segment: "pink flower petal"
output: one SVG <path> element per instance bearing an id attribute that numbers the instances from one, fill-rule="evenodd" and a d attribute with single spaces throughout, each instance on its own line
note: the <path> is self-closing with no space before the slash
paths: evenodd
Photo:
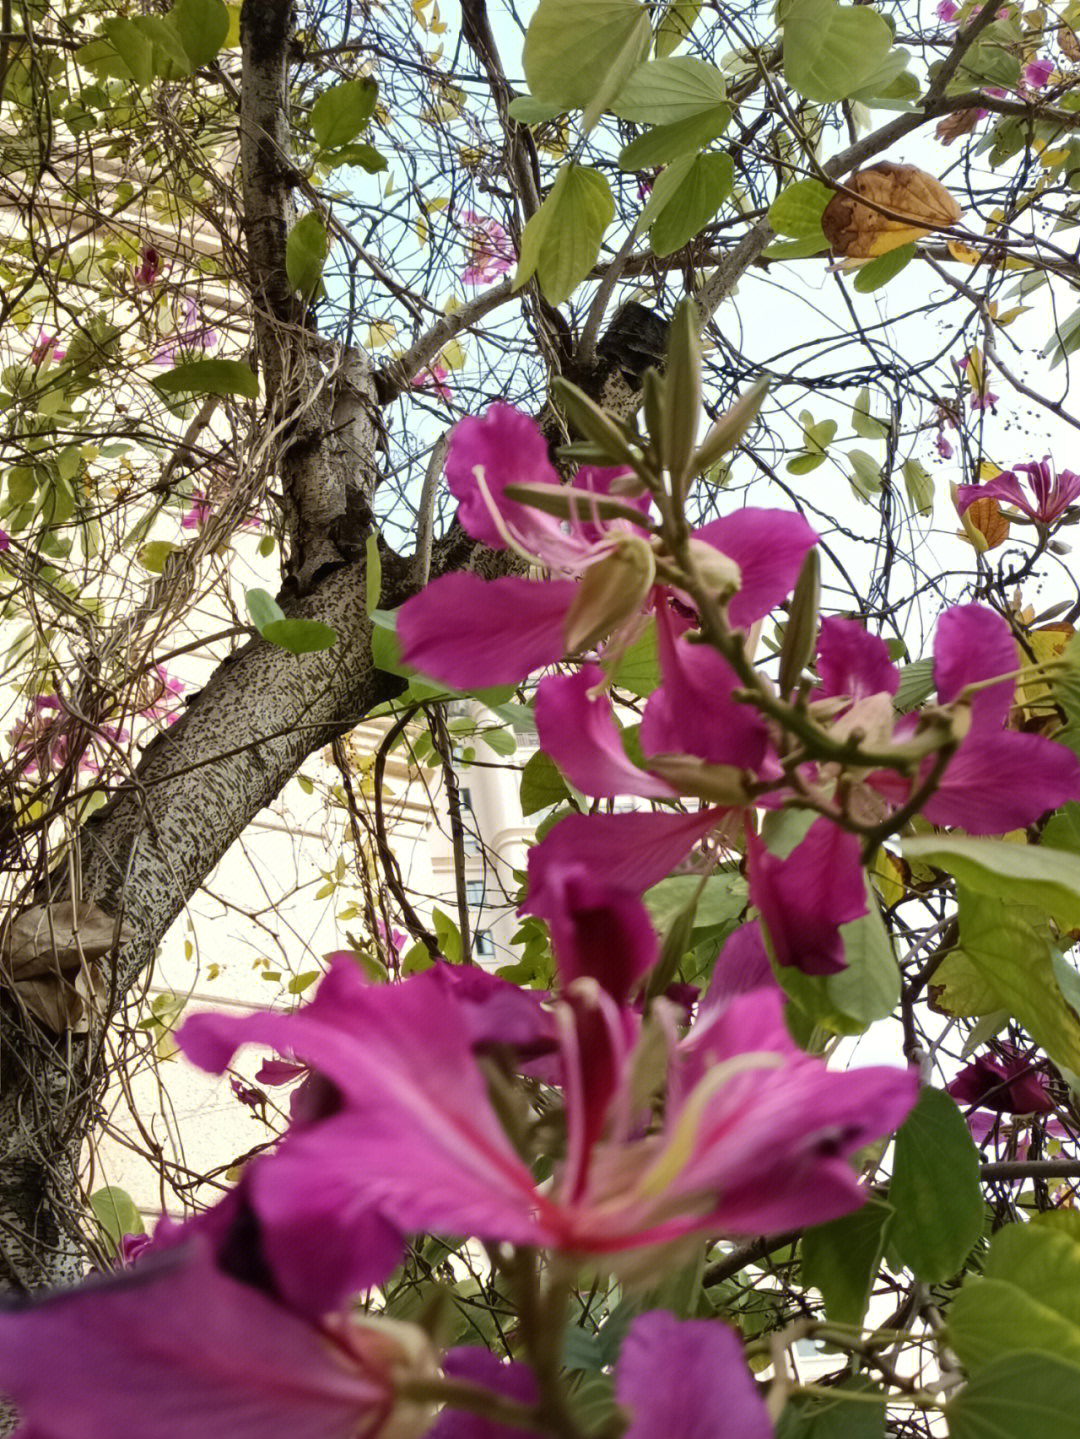
<path id="1" fill-rule="evenodd" d="M 398 614 L 397 631 L 403 661 L 423 674 L 458 689 L 474 688 L 523 680 L 533 671 L 561 659 L 564 653 L 563 622 L 578 589 L 574 581 L 534 581 L 512 576 L 486 581 L 471 573 L 455 573 L 440 577 L 403 605 Z"/>
<path id="2" fill-rule="evenodd" d="M 899 674 L 889 655 L 888 648 L 884 640 L 867 632 L 859 622 L 829 616 L 821 623 L 817 646 L 818 662 L 817 667 L 822 686 L 815 697 L 846 696 L 856 700 L 880 693 L 895 694 L 899 685 Z"/>
<path id="3" fill-rule="evenodd" d="M 934 679 L 940 703 L 947 704 L 955 700 L 965 686 L 1000 676 L 1013 675 L 1019 666 L 1017 650 L 1007 623 L 1001 616 L 984 606 L 970 604 L 949 609 L 939 619 L 934 642 Z M 1009 715 L 1016 679 L 1009 678 L 976 693 L 971 702 L 972 728 L 1000 729 Z"/>
<path id="4" fill-rule="evenodd" d="M 818 535 L 798 512 L 747 507 L 712 522 L 694 532 L 694 537 L 713 546 L 738 564 L 742 578 L 741 587 L 730 602 L 728 613 L 733 627 L 746 628 L 770 612 L 790 594 L 808 551 L 817 543 Z"/>
<path id="5" fill-rule="evenodd" d="M 521 910 L 551 921 L 560 903 L 561 878 L 569 865 L 580 864 L 615 888 L 639 895 L 665 877 L 718 822 L 724 811 L 704 808 L 694 813 L 633 813 L 610 815 L 570 815 L 560 821 L 528 853 L 528 892 Z"/>
<path id="6" fill-rule="evenodd" d="M 506 404 L 493 404 L 482 417 L 467 417 L 455 425 L 447 455 L 446 474 L 449 491 L 459 501 L 458 520 L 471 536 L 496 549 L 506 548 L 506 541 L 492 517 L 476 476 L 478 468 L 492 499 L 505 521 L 536 543 L 537 536 L 558 538 L 561 534 L 558 519 L 504 497 L 506 485 L 535 483 L 558 484 L 560 478 L 549 462 L 546 441 L 532 418 Z"/>
<path id="7" fill-rule="evenodd" d="M 593 697 L 590 692 L 603 683 L 603 673 L 597 666 L 585 665 L 570 676 L 552 676 L 540 681 L 534 706 L 540 745 L 577 789 L 590 796 L 608 798 L 624 795 L 651 797 L 674 797 L 675 791 L 666 782 L 637 767 L 627 756 L 612 715 L 611 704 L 606 692 Z"/>
<path id="8" fill-rule="evenodd" d="M 1080 758 L 1063 745 L 1037 735 L 972 729 L 951 761 L 933 797 L 923 806 L 922 813 L 932 824 L 958 826 L 973 835 L 1002 834 L 1032 824 L 1044 814 L 1070 800 L 1080 800 Z"/>
<path id="9" fill-rule="evenodd" d="M 796 967 L 805 974 L 829 974 L 847 967 L 839 926 L 860 917 L 868 911 L 858 838 L 842 830 L 824 815 L 813 822 L 804 838 L 784 860 L 769 852 L 751 829 L 747 829 L 747 865 L 750 901 L 760 910 L 777 964 Z"/>
<path id="10" fill-rule="evenodd" d="M 548 869 L 546 877 L 547 891 L 551 898 L 548 922 L 562 983 L 566 985 L 585 975 L 594 979 L 620 1004 L 626 1004 L 634 987 L 655 962 L 658 955 L 658 941 L 647 911 L 636 894 L 612 888 L 601 875 L 592 873 L 586 865 L 580 863 Z"/>
<path id="11" fill-rule="evenodd" d="M 616 1373 L 615 1390 L 618 1403 L 629 1412 L 632 1420 L 622 1439 L 739 1439 L 771 1439 L 774 1431 L 765 1403 L 746 1363 L 741 1342 L 734 1331 L 722 1322 L 710 1320 L 680 1320 L 667 1311 L 657 1310 L 640 1315 L 632 1323 L 622 1346 Z"/>

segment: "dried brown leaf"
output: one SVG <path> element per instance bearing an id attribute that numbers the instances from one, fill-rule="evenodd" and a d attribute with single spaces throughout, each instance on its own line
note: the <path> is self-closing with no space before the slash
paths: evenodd
<path id="1" fill-rule="evenodd" d="M 835 255 L 864 260 L 876 257 L 924 236 L 933 230 L 947 228 L 956 222 L 962 213 L 960 207 L 946 189 L 930 175 L 913 166 L 884 161 L 850 176 L 843 191 L 837 193 L 826 208 L 822 218 L 822 226 Z"/>

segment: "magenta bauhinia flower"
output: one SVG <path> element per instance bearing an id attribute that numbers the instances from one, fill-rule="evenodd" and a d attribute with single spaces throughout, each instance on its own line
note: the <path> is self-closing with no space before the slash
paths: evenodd
<path id="1" fill-rule="evenodd" d="M 136 288 L 150 288 L 155 285 L 162 272 L 162 259 L 159 251 L 153 245 L 145 244 L 140 251 L 139 262 L 133 269 L 133 280 Z"/>
<path id="2" fill-rule="evenodd" d="M 1046 85 L 1054 71 L 1054 63 L 1049 59 L 1043 58 L 1030 62 L 1024 66 L 1022 74 L 1023 87 L 1032 90 L 1039 89 Z"/>
<path id="3" fill-rule="evenodd" d="M 258 1226 L 242 1191 L 234 1191 L 216 1209 L 185 1226 L 169 1226 L 129 1269 L 23 1305 L 0 1308 L 0 1389 L 22 1412 L 26 1439 L 108 1439 L 137 1434 L 144 1439 L 275 1439 L 353 1439 L 359 1435 L 407 1439 L 425 1433 L 433 1417 L 430 1408 L 397 1402 L 395 1390 L 399 1380 L 437 1375 L 435 1357 L 423 1333 L 413 1326 L 349 1315 L 340 1308 L 339 1296 L 323 1294 L 317 1276 L 307 1276 L 308 1296 L 332 1301 L 313 1317 L 285 1300 L 260 1248 Z"/>
<path id="4" fill-rule="evenodd" d="M 452 397 L 451 389 L 447 382 L 449 374 L 448 368 L 434 361 L 411 379 L 411 386 L 418 389 L 429 389 L 445 402 L 449 402 Z"/>
<path id="5" fill-rule="evenodd" d="M 48 360 L 59 361 L 65 359 L 66 351 L 56 346 L 57 336 L 39 329 L 37 340 L 31 350 L 29 358 L 32 365 L 39 367 Z"/>
<path id="6" fill-rule="evenodd" d="M 1001 1044 L 997 1055 L 983 1054 L 962 1070 L 946 1088 L 958 1104 L 991 1110 L 1000 1114 L 1049 1114 L 1057 1107 L 1047 1088 L 1045 1078 L 1033 1067 L 1030 1059 L 1008 1044 Z"/>
<path id="7" fill-rule="evenodd" d="M 476 286 L 488 284 L 509 271 L 515 263 L 517 256 L 511 239 L 501 224 L 491 217 L 484 216 L 470 209 L 459 213 L 458 222 L 464 227 L 467 263 L 461 277 L 465 284 Z"/>
<path id="8" fill-rule="evenodd" d="M 302 1058 L 321 1074 L 335 1095 L 324 1116 L 290 1132 L 277 1154 L 259 1162 L 251 1179 L 251 1198 L 267 1248 L 275 1225 L 322 1238 L 328 1227 L 341 1231 L 373 1208 L 404 1231 L 442 1232 L 556 1249 L 573 1254 L 614 1256 L 701 1232 L 748 1234 L 821 1221 L 856 1208 L 864 1195 L 845 1156 L 899 1124 L 915 1098 L 916 1080 L 902 1070 L 876 1069 L 834 1074 L 793 1045 L 782 1020 L 782 996 L 773 989 L 741 995 L 710 1019 L 705 1041 L 679 1043 L 671 1033 L 666 1106 L 654 1126 L 642 1125 L 638 1051 L 640 1020 L 592 981 L 579 980 L 554 1007 L 566 1106 L 567 1148 L 550 1185 L 540 1189 L 495 1116 L 452 992 L 435 970 L 392 986 L 366 986 L 352 965 L 337 963 L 310 1004 L 293 1014 L 193 1015 L 179 1035 L 186 1054 L 204 1067 L 220 1072 L 243 1042 L 266 1043 Z"/>
<path id="9" fill-rule="evenodd" d="M 472 573 L 441 577 L 402 607 L 397 620 L 404 662 L 443 682 L 458 687 L 514 682 L 570 653 L 591 649 L 610 635 L 615 646 L 636 637 L 650 612 L 665 609 L 673 596 L 669 588 L 656 583 L 646 500 L 624 496 L 626 471 L 582 467 L 568 488 L 548 460 L 546 441 L 530 417 L 497 403 L 481 418 L 467 418 L 454 429 L 446 465 L 448 486 L 459 503 L 458 520 L 469 534 L 492 548 L 510 548 L 553 576 L 544 582 L 510 577 L 487 583 Z M 816 536 L 801 515 L 746 509 L 695 531 L 693 543 L 700 557 L 724 569 L 734 582 L 728 617 L 734 627 L 750 626 L 788 593 Z M 573 517 L 564 521 L 523 502 L 523 494 L 506 493 L 514 487 L 530 487 L 574 505 Z M 601 517 L 598 502 L 616 498 L 622 513 Z"/>
<path id="10" fill-rule="evenodd" d="M 1006 621 L 987 607 L 973 604 L 951 608 L 939 618 L 934 644 L 934 676 L 939 704 L 948 706 L 959 700 L 969 686 L 981 686 L 970 695 L 970 728 L 921 812 L 932 824 L 959 827 L 974 835 L 1001 834 L 1024 827 L 1069 800 L 1080 800 L 1080 759 L 1065 746 L 1043 737 L 1004 729 L 1013 703 L 1019 657 Z M 909 798 L 913 782 L 892 771 L 881 770 L 869 776 L 867 782 L 881 797 L 900 805 Z M 893 742 L 904 743 L 917 728 L 917 716 L 903 716 L 894 727 Z M 927 759 L 915 783 L 922 783 L 933 761 Z M 878 652 L 867 649 L 868 663 L 879 664 Z"/>
<path id="11" fill-rule="evenodd" d="M 1045 456 L 1043 461 L 1017 465 L 1013 471 L 1003 472 L 981 484 L 958 486 L 956 494 L 956 505 L 961 516 L 976 501 L 982 498 L 994 498 L 1013 505 L 1036 524 L 1049 527 L 1060 521 L 1070 507 L 1080 501 L 1080 475 L 1067 470 L 1059 471 L 1055 476 L 1051 456 Z M 1020 475 L 1027 476 L 1027 487 L 1021 484 Z"/>

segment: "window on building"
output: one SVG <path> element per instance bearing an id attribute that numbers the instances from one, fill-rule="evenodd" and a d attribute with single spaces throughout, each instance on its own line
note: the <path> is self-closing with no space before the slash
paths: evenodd
<path id="1" fill-rule="evenodd" d="M 491 935 L 487 930 L 477 932 L 474 938 L 474 949 L 477 956 L 484 957 L 490 957 L 494 955 L 494 944 Z"/>

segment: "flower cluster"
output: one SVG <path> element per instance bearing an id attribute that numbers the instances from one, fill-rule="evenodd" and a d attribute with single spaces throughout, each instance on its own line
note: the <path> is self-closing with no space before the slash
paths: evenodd
<path id="1" fill-rule="evenodd" d="M 461 278 L 465 284 L 477 287 L 491 283 L 509 271 L 516 262 L 516 254 L 511 240 L 505 229 L 494 219 L 468 209 L 461 212 L 457 218 L 464 231 L 467 262 Z"/>

